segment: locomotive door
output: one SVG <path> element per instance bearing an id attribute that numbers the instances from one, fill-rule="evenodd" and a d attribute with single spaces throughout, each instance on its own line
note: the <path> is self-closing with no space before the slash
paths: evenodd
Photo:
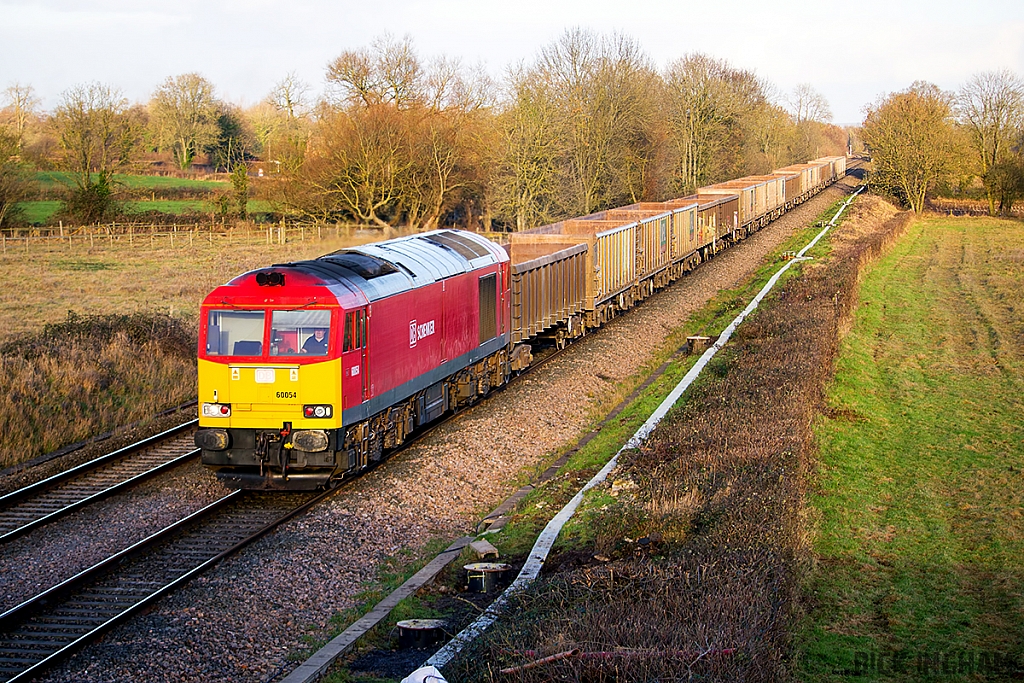
<path id="1" fill-rule="evenodd" d="M 360 404 L 365 400 L 367 384 L 366 373 L 366 343 L 367 339 L 366 314 L 365 308 L 346 312 L 345 317 L 343 347 L 341 356 L 343 377 L 342 386 L 343 410 Z"/>

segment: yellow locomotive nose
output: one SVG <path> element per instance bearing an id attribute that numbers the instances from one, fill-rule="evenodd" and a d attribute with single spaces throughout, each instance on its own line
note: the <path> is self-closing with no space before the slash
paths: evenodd
<path id="1" fill-rule="evenodd" d="M 337 432 L 342 428 L 341 359 L 328 353 L 338 344 L 332 344 L 330 331 L 336 328 L 337 308 L 311 308 L 314 298 L 300 308 L 284 308 L 266 296 L 243 307 L 237 299 L 230 309 L 222 301 L 204 304 L 198 365 L 200 414 L 196 443 L 202 450 L 202 461 L 228 483 L 245 488 L 313 488 L 327 483 L 338 466 Z M 262 285 L 281 287 L 285 280 L 271 282 L 269 276 Z M 347 466 L 347 453 L 340 464 Z"/>
<path id="2" fill-rule="evenodd" d="M 238 363 L 223 364 L 205 359 L 199 359 L 199 381 L 201 398 L 217 396 L 217 402 L 207 400 L 201 404 L 200 427 L 241 428 L 259 428 L 291 422 L 296 429 L 324 429 L 341 427 L 341 359 L 332 359 L 301 365 L 277 365 L 268 367 L 262 364 Z"/>

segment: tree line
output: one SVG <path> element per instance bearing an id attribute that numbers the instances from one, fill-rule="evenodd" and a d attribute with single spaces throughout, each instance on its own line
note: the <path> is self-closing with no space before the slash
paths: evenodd
<path id="1" fill-rule="evenodd" d="M 165 79 L 146 104 L 130 103 L 117 88 L 92 82 L 65 91 L 53 111 L 42 112 L 32 87 L 16 83 L 7 88 L 0 123 L 0 223 L 12 216 L 27 169 L 60 169 L 72 179 L 64 211 L 85 221 L 101 221 L 117 210 L 115 174 L 139 169 L 141 159 L 162 156 L 186 172 L 201 158 L 217 171 L 230 172 L 237 192 L 248 192 L 247 165 L 260 160 L 268 175 L 256 185 L 285 214 L 315 221 L 342 221 L 426 229 L 453 224 L 516 230 L 617 205 L 682 196 L 702 185 L 748 174 L 766 173 L 782 165 L 846 151 L 847 133 L 833 125 L 826 100 L 806 84 L 785 97 L 756 75 L 704 54 L 689 54 L 659 70 L 633 38 L 570 29 L 531 60 L 510 67 L 501 80 L 446 56 L 424 61 L 409 38 L 379 37 L 363 48 L 344 51 L 325 67 L 325 91 L 319 94 L 292 74 L 284 79 L 258 105 L 243 109 L 220 100 L 212 83 L 195 72 Z"/>
<path id="2" fill-rule="evenodd" d="M 954 92 L 944 91 L 931 83 L 917 82 L 906 90 L 883 96 L 867 109 L 862 135 L 876 167 L 872 182 L 917 212 L 922 212 L 930 193 L 958 196 L 968 195 L 979 185 L 991 215 L 1011 213 L 1014 203 L 1024 197 L 1024 80 L 1010 70 L 977 73 Z"/>

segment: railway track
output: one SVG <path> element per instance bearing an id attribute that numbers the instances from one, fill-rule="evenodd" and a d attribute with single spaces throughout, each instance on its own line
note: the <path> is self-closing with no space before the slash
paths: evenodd
<path id="1" fill-rule="evenodd" d="M 176 467 L 197 457 L 200 453 L 191 442 L 197 420 L 193 420 L 128 446 L 37 483 L 0 497 L 0 544 L 8 541 L 113 494 L 127 489 L 155 475 Z"/>
<path id="2" fill-rule="evenodd" d="M 235 491 L 195 513 L 0 615 L 0 682 L 28 681 L 210 567 L 333 493 L 335 490 L 310 493 L 270 493 Z"/>

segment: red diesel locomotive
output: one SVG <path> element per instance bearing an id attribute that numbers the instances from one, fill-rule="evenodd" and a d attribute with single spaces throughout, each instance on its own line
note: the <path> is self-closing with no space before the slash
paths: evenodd
<path id="1" fill-rule="evenodd" d="M 509 257 L 502 248 L 469 232 L 437 231 L 340 251 L 312 260 L 281 264 L 243 274 L 207 295 L 201 310 L 199 362 L 200 426 L 195 438 L 203 460 L 227 485 L 244 488 L 314 489 L 380 459 L 385 451 L 401 443 L 409 432 L 451 409 L 467 404 L 509 378 Z"/>

